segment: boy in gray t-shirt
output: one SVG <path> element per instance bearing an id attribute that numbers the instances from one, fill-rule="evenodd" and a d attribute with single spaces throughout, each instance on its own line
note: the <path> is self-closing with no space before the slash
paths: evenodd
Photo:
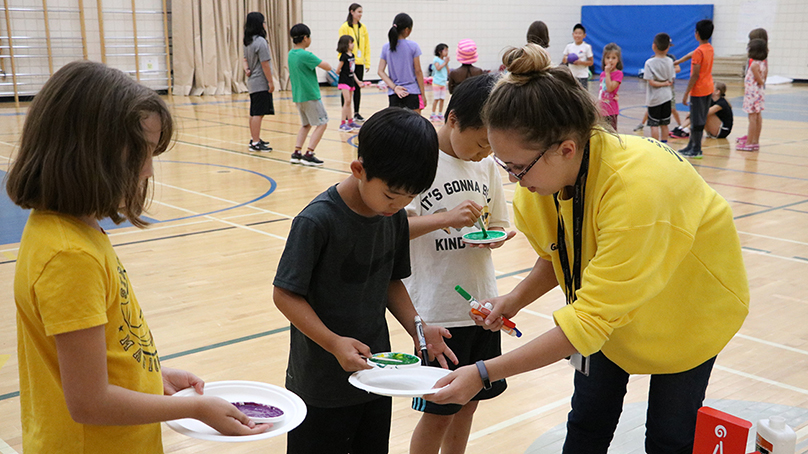
<path id="1" fill-rule="evenodd" d="M 651 136 L 663 143 L 667 142 L 671 113 L 672 86 L 675 75 L 675 69 L 672 61 L 666 56 L 670 43 L 670 37 L 665 33 L 660 33 L 655 36 L 652 46 L 655 56 L 645 61 L 643 78 L 648 81 L 646 92 L 646 102 L 648 110 L 648 118 L 647 123 L 651 128 Z"/>

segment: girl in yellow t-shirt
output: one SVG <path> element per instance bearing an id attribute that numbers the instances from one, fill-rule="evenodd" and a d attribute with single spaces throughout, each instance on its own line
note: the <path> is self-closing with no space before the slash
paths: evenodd
<path id="1" fill-rule="evenodd" d="M 648 452 L 691 452 L 696 420 L 716 357 L 741 326 L 748 312 L 749 290 L 738 237 L 729 204 L 706 183 L 692 166 L 674 150 L 652 139 L 607 133 L 595 102 L 564 67 L 552 67 L 548 53 L 536 44 L 506 51 L 503 61 L 509 72 L 497 84 L 482 111 L 495 159 L 519 185 L 513 200 L 516 227 L 524 233 L 539 257 L 529 275 L 509 293 L 489 300 L 494 308 L 485 320 L 476 316 L 477 323 L 498 330 L 502 315 L 512 318 L 523 308 L 561 283 L 568 304 L 553 313 L 556 326 L 523 346 L 504 355 L 458 369 L 435 385 L 450 385 L 430 397 L 436 403 L 464 403 L 490 382 L 551 364 L 568 356 L 577 369 L 564 453 L 606 452 L 617 425 L 630 374 L 651 374 L 645 447 Z"/>
<path id="2" fill-rule="evenodd" d="M 106 453 L 124 450 L 128 453 L 162 453 L 160 421 L 195 417 L 225 434 L 242 435 L 264 432 L 269 426 L 254 424 L 231 404 L 217 397 L 170 398 L 178 390 L 193 387 L 201 394 L 205 383 L 191 373 L 162 367 L 150 330 L 144 319 L 125 270 L 98 220 L 109 216 L 116 224 L 126 220 L 142 228 L 146 223 L 140 216 L 147 201 L 149 178 L 153 175 L 152 157 L 167 151 L 174 125 L 164 102 L 150 89 L 136 83 L 124 73 L 99 63 L 80 61 L 67 64 L 50 78 L 31 104 L 22 133 L 20 148 L 7 176 L 6 189 L 12 201 L 23 208 L 33 208 L 23 232 L 15 274 L 14 287 L 17 321 L 23 448 L 26 453 Z"/>

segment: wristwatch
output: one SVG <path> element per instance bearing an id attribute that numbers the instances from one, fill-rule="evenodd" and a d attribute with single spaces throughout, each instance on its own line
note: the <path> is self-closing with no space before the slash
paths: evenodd
<path id="1" fill-rule="evenodd" d="M 483 388 L 486 390 L 490 390 L 492 386 L 489 377 L 488 372 L 483 360 L 476 361 L 476 366 L 478 370 L 483 384 Z"/>

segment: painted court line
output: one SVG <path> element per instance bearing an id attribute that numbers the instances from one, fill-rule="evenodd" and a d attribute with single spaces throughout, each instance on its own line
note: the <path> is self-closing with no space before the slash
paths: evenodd
<path id="1" fill-rule="evenodd" d="M 469 441 L 475 440 L 507 428 L 524 421 L 563 406 L 570 405 L 570 397 L 569 396 L 538 408 L 489 427 L 473 433 L 469 437 Z"/>
<path id="2" fill-rule="evenodd" d="M 766 378 L 740 371 L 716 364 L 714 368 L 722 371 L 771 385 L 801 394 L 808 395 L 808 390 L 790 385 Z"/>
<path id="3" fill-rule="evenodd" d="M 1 439 L 0 440 L 0 454 L 19 454 L 14 449 L 9 446 L 6 442 Z"/>
<path id="4" fill-rule="evenodd" d="M 172 185 L 165 183 L 155 181 L 155 185 L 156 184 L 200 196 L 205 197 L 235 205 L 239 205 L 239 202 L 234 201 L 218 197 L 208 194 Z M 244 207 L 248 208 L 264 213 L 271 214 L 290 219 L 293 217 L 291 216 L 258 207 L 250 205 L 244 205 Z"/>
<path id="5" fill-rule="evenodd" d="M 249 231 L 274 238 L 284 241 L 288 238 L 281 236 L 249 227 L 222 219 L 210 215 L 206 215 L 202 217 L 208 219 L 218 222 L 235 227 L 240 229 Z M 190 213 L 195 215 L 199 215 L 201 213 L 197 213 L 191 210 L 171 205 L 164 202 L 156 202 L 153 203 L 158 203 L 167 207 Z"/>

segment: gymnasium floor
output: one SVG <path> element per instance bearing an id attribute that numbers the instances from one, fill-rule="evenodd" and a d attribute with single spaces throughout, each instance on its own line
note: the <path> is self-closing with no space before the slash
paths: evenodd
<path id="1" fill-rule="evenodd" d="M 283 385 L 288 352 L 288 322 L 272 305 L 272 281 L 292 218 L 316 195 L 347 176 L 349 164 L 355 155 L 355 134 L 338 133 L 339 101 L 336 89 L 324 88 L 323 98 L 332 121 L 316 153 L 326 164 L 321 169 L 289 165 L 288 160 L 300 122 L 289 92 L 276 93 L 276 116 L 264 118 L 263 139 L 270 141 L 276 151 L 260 154 L 247 152 L 249 97 L 245 94 L 215 97 L 167 97 L 179 127 L 174 148 L 155 161 L 155 198 L 148 215 L 155 222 L 146 230 L 108 225 L 109 235 L 128 273 L 155 337 L 164 366 L 189 369 L 207 381 L 250 380 Z M 752 295 L 751 312 L 740 332 L 718 358 L 707 395 L 710 404 L 751 420 L 781 413 L 798 432 L 798 453 L 808 448 L 808 258 L 808 86 L 769 86 L 760 153 L 735 152 L 733 139 L 746 133 L 747 119 L 741 108 L 741 82 L 730 83 L 728 97 L 735 108 L 735 128 L 728 140 L 706 139 L 702 161 L 692 161 L 703 177 L 732 204 L 744 252 Z M 467 453 L 557 453 L 572 391 L 572 369 L 563 362 L 509 379 L 509 390 L 499 398 L 479 405 Z M 0 454 L 21 452 L 15 315 L 12 286 L 18 242 L 27 214 L 10 204 L 3 191 L 0 201 Z M 624 414 L 611 453 L 642 452 L 644 405 L 648 376 L 632 376 Z M 284 452 L 285 436 L 249 443 L 223 444 L 180 436 L 164 425 L 164 444 L 167 453 Z M 526 275 L 536 258 L 523 236 L 519 235 L 494 253 L 500 293 L 509 291 Z M 521 312 L 515 319 L 526 336 L 519 340 L 504 336 L 503 350 L 514 349 L 552 326 L 551 312 L 565 303 L 558 288 Z M 0 177 L 4 176 L 24 122 L 26 106 L 0 105 Z M 643 114 L 644 90 L 636 78 L 627 78 L 620 91 L 619 132 L 630 133 Z M 411 433 L 419 417 L 406 398 L 395 398 L 390 453 L 407 453 Z M 366 117 L 387 105 L 386 96 L 372 87 L 363 92 L 362 112 Z M 394 350 L 409 351 L 413 347 L 406 333 L 389 317 Z M 674 148 L 684 147 L 685 140 L 672 140 Z M 510 201 L 515 185 L 507 184 L 507 196 Z"/>

